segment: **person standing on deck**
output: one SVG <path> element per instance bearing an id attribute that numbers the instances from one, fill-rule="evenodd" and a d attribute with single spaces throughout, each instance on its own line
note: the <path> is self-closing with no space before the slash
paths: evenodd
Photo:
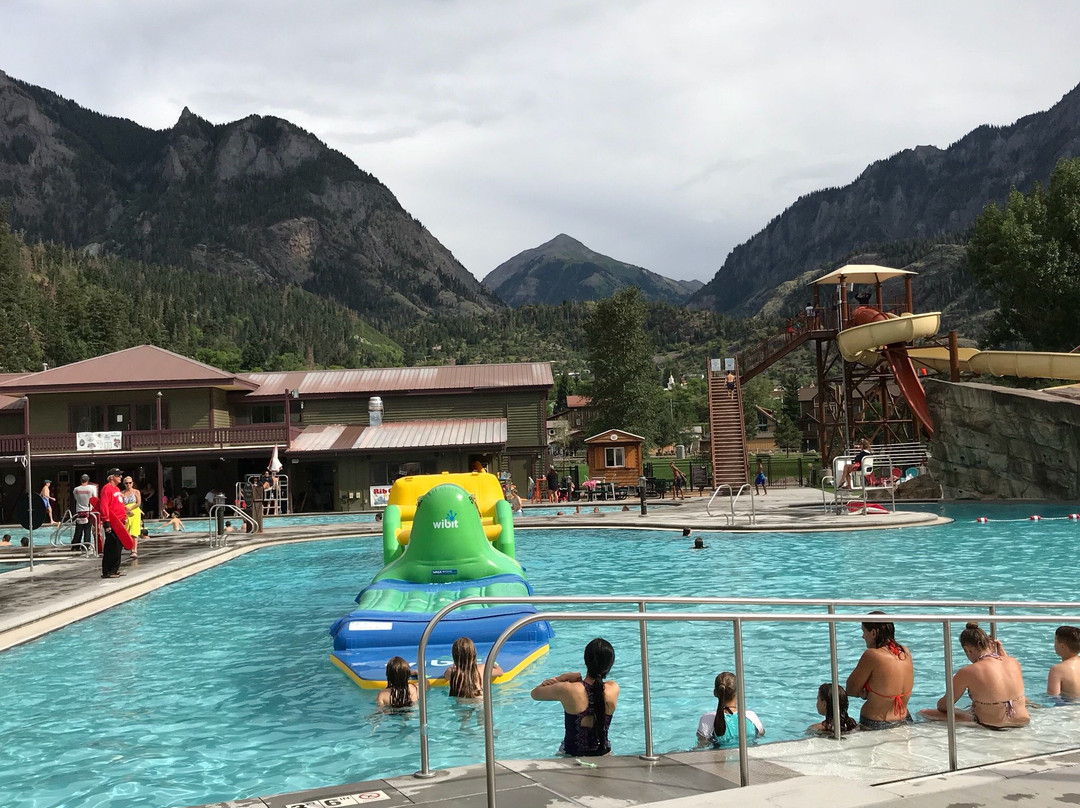
<path id="1" fill-rule="evenodd" d="M 71 544 L 71 550 L 75 551 L 83 547 L 87 547 L 91 544 L 93 532 L 92 519 L 93 506 L 92 500 L 98 496 L 98 487 L 90 481 L 89 474 L 82 474 L 80 484 L 73 489 L 73 496 L 76 504 L 75 523 L 75 529 Z"/>
<path id="2" fill-rule="evenodd" d="M 51 493 L 51 480 L 46 479 L 40 492 L 40 496 L 44 503 L 48 519 L 48 525 L 52 526 L 58 524 L 55 520 L 53 514 L 53 504 L 55 500 Z"/>
<path id="3" fill-rule="evenodd" d="M 104 540 L 102 552 L 102 578 L 115 578 L 121 576 L 120 567 L 122 547 L 130 549 L 134 546 L 126 528 L 127 512 L 118 484 L 124 476 L 119 468 L 113 468 L 108 471 L 106 484 L 102 487 L 99 504 Z"/>

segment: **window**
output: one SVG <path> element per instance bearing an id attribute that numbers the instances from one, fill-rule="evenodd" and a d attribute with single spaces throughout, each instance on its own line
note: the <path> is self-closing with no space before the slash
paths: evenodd
<path id="1" fill-rule="evenodd" d="M 284 423 L 284 404 L 268 404 L 266 405 L 252 405 L 250 411 L 250 422 L 253 424 Z"/>
<path id="2" fill-rule="evenodd" d="M 98 405 L 89 405 L 75 404 L 69 406 L 69 423 L 71 432 L 97 432 L 104 431 L 104 409 Z"/>
<path id="3" fill-rule="evenodd" d="M 134 429 L 145 431 L 156 429 L 157 404 L 156 403 L 143 403 L 135 405 L 134 422 Z M 168 405 L 162 401 L 161 409 L 163 426 L 160 428 L 165 429 L 169 429 Z"/>
<path id="4" fill-rule="evenodd" d="M 624 456 L 624 447 L 605 447 L 605 466 L 608 468 L 625 467 Z"/>
<path id="5" fill-rule="evenodd" d="M 108 410 L 108 420 L 106 426 L 106 431 L 128 431 L 132 429 L 131 416 L 131 405 L 109 405 Z"/>
<path id="6" fill-rule="evenodd" d="M 391 485 L 398 479 L 405 476 L 421 474 L 436 474 L 438 464 L 435 458 L 425 458 L 420 461 L 374 461 L 369 465 L 370 485 L 375 486 L 384 486 Z"/>
<path id="7" fill-rule="evenodd" d="M 285 417 L 285 409 L 284 404 L 266 404 L 262 405 L 250 405 L 250 424 L 265 424 L 284 423 Z M 290 422 L 300 424 L 302 412 L 295 402 L 290 409 Z"/>

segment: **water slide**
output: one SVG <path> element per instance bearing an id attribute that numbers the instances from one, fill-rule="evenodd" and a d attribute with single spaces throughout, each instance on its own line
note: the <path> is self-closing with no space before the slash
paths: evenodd
<path id="1" fill-rule="evenodd" d="M 958 353 L 959 371 L 986 375 L 1057 379 L 1080 381 L 1080 353 L 1025 352 L 1017 351 L 981 351 L 971 348 L 959 348 Z M 947 348 L 914 348 L 907 351 L 915 364 L 942 373 L 949 373 L 949 354 Z"/>
<path id="2" fill-rule="evenodd" d="M 839 332 L 837 338 L 838 347 L 845 360 L 869 364 L 876 362 L 879 353 L 889 361 L 896 382 L 915 417 L 929 435 L 933 435 L 933 427 L 922 386 L 905 344 L 914 340 L 934 336 L 940 327 L 940 311 L 916 315 L 904 314 L 899 316 L 888 314 L 869 306 L 859 306 L 850 318 L 856 324 Z"/>

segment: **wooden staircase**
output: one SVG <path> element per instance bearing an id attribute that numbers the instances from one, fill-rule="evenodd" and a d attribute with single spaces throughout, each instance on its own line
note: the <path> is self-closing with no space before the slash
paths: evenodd
<path id="1" fill-rule="evenodd" d="M 738 367 L 734 372 L 736 379 L 734 398 L 725 386 L 725 371 L 708 371 L 708 391 L 711 444 L 714 489 L 722 484 L 728 484 L 735 490 L 748 481 L 745 429 Z"/>

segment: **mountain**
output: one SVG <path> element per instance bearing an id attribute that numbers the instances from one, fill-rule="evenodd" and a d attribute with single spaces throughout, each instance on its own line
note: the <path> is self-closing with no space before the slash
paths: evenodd
<path id="1" fill-rule="evenodd" d="M 383 326 L 404 324 L 434 312 L 473 316 L 502 307 L 435 237 L 405 210 L 386 186 L 306 131 L 282 119 L 254 115 L 228 124 L 213 125 L 185 108 L 174 127 L 159 131 L 90 111 L 47 90 L 11 78 L 0 71 L 0 199 L 10 204 L 10 224 L 34 238 L 165 265 L 243 276 L 281 285 L 295 285 L 341 302 Z"/>
<path id="2" fill-rule="evenodd" d="M 825 189 L 803 196 L 751 238 L 733 249 L 713 279 L 689 299 L 689 305 L 737 314 L 755 314 L 781 284 L 811 270 L 820 269 L 858 251 L 908 239 L 932 239 L 953 240 L 969 228 L 988 201 L 1004 202 L 1013 187 L 1026 191 L 1037 181 L 1046 182 L 1058 159 L 1080 155 L 1080 86 L 1076 87 L 1049 110 L 1024 117 L 1009 126 L 980 126 L 946 149 L 920 145 L 869 165 L 855 181 L 843 187 Z"/>
<path id="3" fill-rule="evenodd" d="M 536 304 L 558 305 L 564 301 L 587 301 L 609 297 L 620 289 L 632 285 L 639 287 L 646 299 L 679 304 L 701 287 L 702 282 L 672 280 L 643 268 L 622 262 L 595 252 L 568 235 L 561 234 L 544 244 L 518 254 L 497 267 L 483 279 L 482 285 L 512 307 Z"/>

